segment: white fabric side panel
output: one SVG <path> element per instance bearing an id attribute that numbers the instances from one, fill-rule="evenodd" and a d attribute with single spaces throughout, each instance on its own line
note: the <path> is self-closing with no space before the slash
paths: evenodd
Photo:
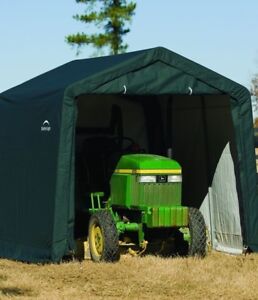
<path id="1" fill-rule="evenodd" d="M 204 200 L 200 209 L 205 217 L 205 221 L 209 230 L 212 244 L 212 246 L 215 250 L 231 253 L 242 253 L 243 249 L 243 245 L 240 221 L 238 197 L 236 187 L 236 182 L 234 170 L 234 166 L 230 151 L 229 144 L 227 144 L 221 156 L 213 179 L 212 186 L 209 190 L 208 194 Z"/>

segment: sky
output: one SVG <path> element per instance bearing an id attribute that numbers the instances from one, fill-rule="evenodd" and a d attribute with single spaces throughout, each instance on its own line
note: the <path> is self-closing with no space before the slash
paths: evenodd
<path id="1" fill-rule="evenodd" d="M 219 73 L 249 88 L 252 77 L 258 70 L 258 0 L 138 0 L 136 13 L 130 26 L 131 31 L 124 39 L 129 45 L 128 51 L 132 51 L 162 46 L 167 48 Z M 75 59 L 92 57 L 94 50 L 88 46 L 81 50 L 80 56 L 76 56 L 76 49 L 65 43 L 65 35 L 80 32 L 86 32 L 90 29 L 72 18 L 75 13 L 83 13 L 84 5 L 77 4 L 75 0 L 46 0 L 42 1 L 30 0 L 0 0 L 0 92 L 4 91 L 51 69 Z"/>

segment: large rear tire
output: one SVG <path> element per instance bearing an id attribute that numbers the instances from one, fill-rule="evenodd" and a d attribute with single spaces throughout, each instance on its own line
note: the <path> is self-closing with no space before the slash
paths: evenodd
<path id="1" fill-rule="evenodd" d="M 88 232 L 89 240 L 89 247 L 92 260 L 96 262 L 104 261 L 109 262 L 113 262 L 118 261 L 120 257 L 119 246 L 119 240 L 118 234 L 115 223 L 109 211 L 103 210 L 95 213 L 91 216 L 89 223 L 89 228 Z"/>
<path id="2" fill-rule="evenodd" d="M 203 216 L 199 210 L 195 208 L 189 208 L 189 224 L 190 238 L 188 254 L 190 256 L 204 257 L 206 254 L 206 229 L 205 222 Z"/>

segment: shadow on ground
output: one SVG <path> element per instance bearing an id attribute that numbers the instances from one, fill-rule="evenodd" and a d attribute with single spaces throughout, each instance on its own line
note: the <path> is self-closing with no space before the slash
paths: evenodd
<path id="1" fill-rule="evenodd" d="M 32 290 L 27 288 L 9 287 L 0 287 L 0 294 L 10 297 L 21 296 L 30 296 L 34 295 L 33 291 Z"/>

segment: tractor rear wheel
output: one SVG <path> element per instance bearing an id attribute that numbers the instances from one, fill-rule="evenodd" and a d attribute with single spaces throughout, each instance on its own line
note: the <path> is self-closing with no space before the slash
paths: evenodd
<path id="1" fill-rule="evenodd" d="M 206 231 L 205 222 L 203 216 L 199 210 L 193 207 L 189 208 L 189 225 L 190 237 L 188 254 L 189 256 L 193 256 L 204 257 L 206 254 Z"/>
<path id="2" fill-rule="evenodd" d="M 110 212 L 103 210 L 95 213 L 91 216 L 89 223 L 89 228 L 88 232 L 89 240 L 89 247 L 92 260 L 96 262 L 104 261 L 109 262 L 113 262 L 118 261 L 120 257 L 119 248 L 119 243 L 118 234 L 115 223 Z"/>

